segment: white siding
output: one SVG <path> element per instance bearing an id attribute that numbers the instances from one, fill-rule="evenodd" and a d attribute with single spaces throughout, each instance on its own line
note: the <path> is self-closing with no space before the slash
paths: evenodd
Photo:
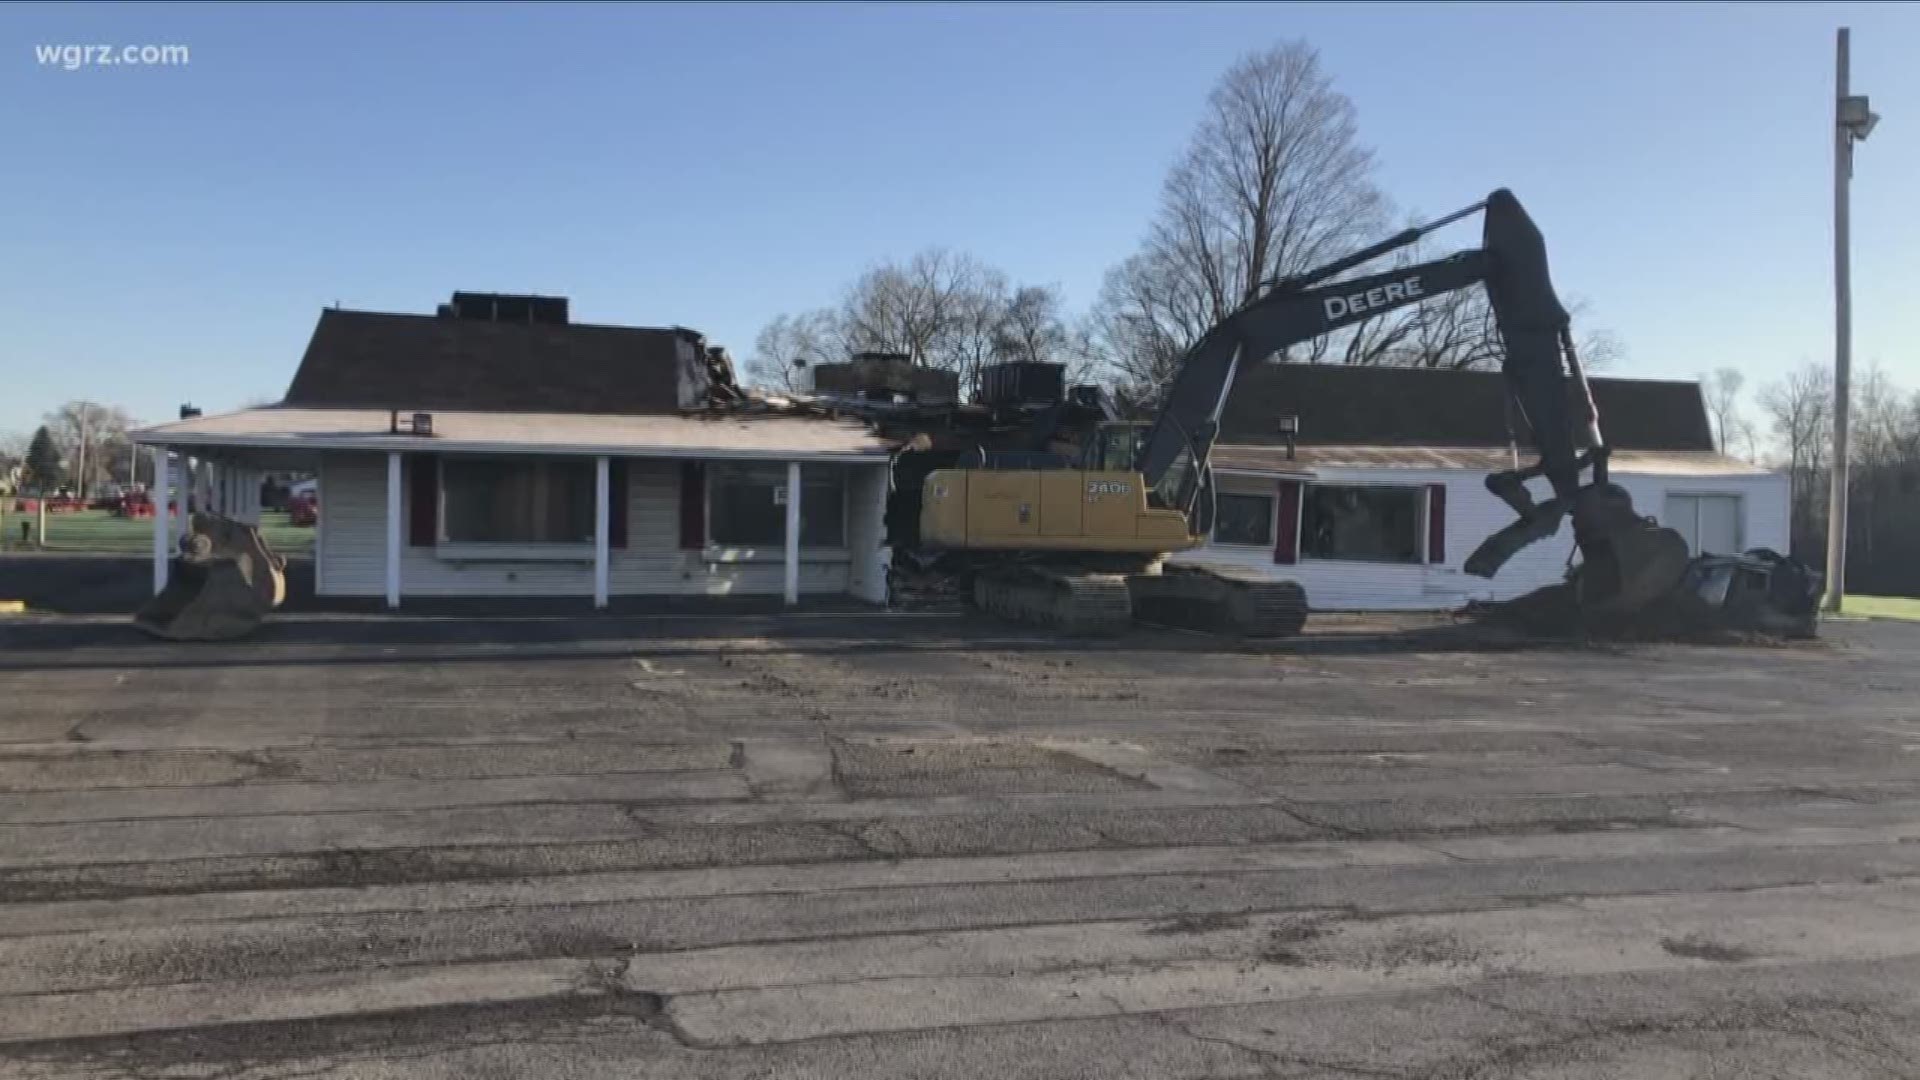
<path id="1" fill-rule="evenodd" d="M 1434 483 L 1446 484 L 1445 563 L 1428 565 L 1408 565 L 1304 559 L 1293 565 L 1275 564 L 1272 549 L 1209 545 L 1175 556 L 1175 561 L 1234 564 L 1300 582 L 1314 608 L 1324 610 L 1453 610 L 1472 600 L 1508 599 L 1562 579 L 1573 547 L 1571 524 L 1563 523 L 1558 534 L 1522 550 L 1491 582 L 1465 574 L 1461 564 L 1480 542 L 1513 520 L 1512 511 L 1484 488 L 1482 473 L 1468 471 L 1385 468 L 1315 469 L 1315 481 L 1327 484 L 1379 483 L 1421 486 Z M 1614 472 L 1610 478 L 1628 490 L 1641 514 L 1661 515 L 1669 493 L 1740 495 L 1744 546 L 1788 550 L 1788 480 L 1782 473 L 1753 476 L 1648 476 Z M 1273 491 L 1279 482 L 1246 477 L 1222 478 L 1222 490 L 1255 492 Z M 1536 497 L 1545 498 L 1544 481 L 1534 482 Z"/>
<path id="2" fill-rule="evenodd" d="M 684 551 L 679 548 L 680 462 L 660 459 L 627 459 L 628 544 L 611 552 L 609 587 L 612 595 L 780 595 L 785 580 L 779 551 Z M 382 454 L 326 454 L 320 470 L 320 507 L 326 538 L 317 579 L 322 596 L 380 596 L 384 590 L 385 459 Z M 458 564 L 441 559 L 433 549 L 407 546 L 402 551 L 401 584 L 403 596 L 592 596 L 592 563 L 498 562 Z M 872 595 L 874 567 L 885 565 L 868 551 L 868 570 L 857 586 L 850 581 L 848 552 L 803 553 L 799 584 L 802 593 Z M 885 467 L 849 467 L 850 540 L 859 536 L 875 485 L 884 499 Z"/>
<path id="3" fill-rule="evenodd" d="M 316 575 L 321 596 L 380 596 L 384 595 L 386 457 L 380 453 L 364 454 L 323 454 L 319 471 L 320 513 L 324 519 L 325 547 L 315 556 L 324 562 Z"/>
<path id="4" fill-rule="evenodd" d="M 880 467 L 850 469 L 847 489 L 848 511 L 847 537 L 850 556 L 847 591 L 857 598 L 876 603 L 885 603 L 888 599 L 888 569 L 892 553 L 885 543 L 885 511 L 888 494 L 888 470 Z"/>

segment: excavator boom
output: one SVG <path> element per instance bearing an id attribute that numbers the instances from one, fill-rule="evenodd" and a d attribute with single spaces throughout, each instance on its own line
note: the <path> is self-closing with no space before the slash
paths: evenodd
<path id="1" fill-rule="evenodd" d="M 983 607 L 1072 627 L 1108 623 L 1122 591 L 1130 591 L 1134 612 L 1152 609 L 1183 625 L 1254 627 L 1260 632 L 1291 633 L 1305 614 L 1305 597 L 1293 583 L 1252 582 L 1221 573 L 1158 571 L 1159 557 L 1201 543 L 1211 530 L 1211 453 L 1222 412 L 1240 368 L 1386 313 L 1477 285 L 1485 286 L 1501 342 L 1506 390 L 1538 456 L 1533 465 L 1489 476 L 1487 487 L 1515 510 L 1518 521 L 1482 544 L 1465 565 L 1470 572 L 1491 577 L 1519 548 L 1554 533 L 1569 515 L 1583 560 L 1583 601 L 1629 610 L 1677 586 L 1687 567 L 1687 547 L 1679 535 L 1637 515 L 1625 491 L 1606 480 L 1608 450 L 1570 331 L 1568 313 L 1554 292 L 1541 233 L 1511 192 L 1501 188 L 1479 203 L 1265 287 L 1208 331 L 1182 356 L 1128 469 L 1100 455 L 1097 473 L 1087 455 L 1075 477 L 1020 462 L 1009 468 L 981 458 L 977 467 L 932 472 L 924 484 L 921 537 L 934 546 L 993 555 L 1000 570 L 976 578 L 975 595 Z M 1481 247 L 1357 277 L 1342 276 L 1477 211 L 1483 215 Z M 1090 573 L 1091 555 L 1133 555 L 1146 569 Z M 1552 497 L 1536 504 L 1526 482 L 1544 476 Z M 1016 573 L 1005 569 L 1008 560 L 1027 560 Z M 1275 583 L 1291 590 L 1265 595 Z M 1084 621 L 1076 612 L 1102 612 Z"/>
<path id="2" fill-rule="evenodd" d="M 1608 448 L 1570 330 L 1570 317 L 1553 288 L 1543 236 L 1513 193 L 1500 188 L 1483 201 L 1278 283 L 1212 328 L 1181 360 L 1136 465 L 1161 504 L 1202 516 L 1209 458 L 1221 411 L 1239 368 L 1398 308 L 1478 284 L 1485 287 L 1503 348 L 1502 368 L 1508 393 L 1538 456 L 1532 466 L 1491 475 L 1486 486 L 1516 511 L 1517 521 L 1483 542 L 1464 565 L 1469 573 L 1491 578 L 1520 548 L 1557 532 L 1564 517 L 1574 515 L 1577 545 L 1594 571 L 1588 578 L 1615 583 L 1602 591 L 1610 603 L 1633 604 L 1675 585 L 1686 568 L 1686 549 L 1676 532 L 1651 528 L 1634 513 L 1625 492 L 1607 481 Z M 1413 243 L 1434 230 L 1475 212 L 1483 214 L 1482 246 L 1434 261 L 1343 280 L 1328 280 Z M 1547 479 L 1553 497 L 1536 505 L 1525 483 L 1536 476 Z"/>

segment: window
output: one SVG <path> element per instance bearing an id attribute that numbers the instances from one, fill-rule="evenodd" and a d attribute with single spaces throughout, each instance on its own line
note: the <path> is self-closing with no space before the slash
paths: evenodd
<path id="1" fill-rule="evenodd" d="M 1419 487 L 1315 485 L 1307 487 L 1302 509 L 1301 536 L 1302 553 L 1308 557 L 1339 560 L 1421 563 L 1420 541 L 1425 490 Z"/>
<path id="2" fill-rule="evenodd" d="M 787 469 L 782 465 L 720 463 L 708 468 L 709 537 L 712 543 L 725 546 L 783 546 L 785 541 L 786 487 Z M 837 466 L 803 466 L 800 544 L 804 547 L 841 547 L 845 545 L 845 472 Z"/>
<path id="3" fill-rule="evenodd" d="M 1215 543 L 1269 547 L 1273 545 L 1274 504 L 1271 496 L 1219 493 L 1216 497 L 1216 517 L 1212 537 Z"/>
<path id="4" fill-rule="evenodd" d="M 523 542 L 592 543 L 595 529 L 595 476 L 591 460 L 528 460 L 449 458 L 443 464 L 443 539 L 452 542 Z"/>
<path id="5" fill-rule="evenodd" d="M 1736 554 L 1743 550 L 1742 509 L 1740 496 L 1723 494 L 1668 494 L 1665 501 L 1665 512 L 1660 522 L 1678 531 L 1687 541 L 1690 554 Z"/>

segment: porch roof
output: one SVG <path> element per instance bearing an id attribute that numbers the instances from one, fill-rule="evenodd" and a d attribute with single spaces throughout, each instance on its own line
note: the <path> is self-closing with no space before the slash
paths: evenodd
<path id="1" fill-rule="evenodd" d="M 432 436 L 393 432 L 389 410 L 299 408 L 276 405 L 165 423 L 133 432 L 133 442 L 150 445 L 316 451 L 338 450 L 641 456 L 722 459 L 811 460 L 884 459 L 894 447 L 861 423 L 820 418 L 728 415 L 714 416 L 432 411 Z"/>
<path id="2" fill-rule="evenodd" d="M 1221 444 L 1212 449 L 1211 462 L 1220 471 L 1302 476 L 1316 469 L 1406 469 L 1490 472 L 1513 468 L 1513 457 L 1508 449 L 1481 447 L 1457 448 L 1422 446 L 1299 446 L 1290 460 L 1284 447 Z M 1663 450 L 1615 450 L 1610 459 L 1610 470 L 1629 475 L 1719 477 L 1770 475 L 1773 471 L 1714 451 Z M 1532 460 L 1534 455 L 1524 449 L 1520 452 L 1522 465 Z"/>

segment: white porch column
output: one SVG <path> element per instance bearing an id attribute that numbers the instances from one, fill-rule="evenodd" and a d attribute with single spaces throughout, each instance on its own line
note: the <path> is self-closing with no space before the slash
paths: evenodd
<path id="1" fill-rule="evenodd" d="M 397 451 L 389 451 L 387 463 L 387 481 L 385 587 L 386 604 L 390 608 L 397 608 L 400 603 L 402 536 L 402 454 Z"/>
<path id="2" fill-rule="evenodd" d="M 799 462 L 789 462 L 787 468 L 786 496 L 784 600 L 789 605 L 797 604 L 799 595 L 799 555 L 801 519 L 801 466 Z"/>
<path id="3" fill-rule="evenodd" d="M 602 455 L 595 459 L 595 481 L 596 499 L 594 575 L 594 605 L 597 610 L 607 608 L 609 601 L 610 498 L 610 464 L 608 456 Z"/>
<path id="4" fill-rule="evenodd" d="M 153 486 L 150 490 L 154 509 L 152 538 L 153 586 L 156 595 L 165 589 L 168 582 L 171 541 L 168 507 L 169 461 L 168 447 L 154 445 L 150 450 L 152 465 Z"/>

